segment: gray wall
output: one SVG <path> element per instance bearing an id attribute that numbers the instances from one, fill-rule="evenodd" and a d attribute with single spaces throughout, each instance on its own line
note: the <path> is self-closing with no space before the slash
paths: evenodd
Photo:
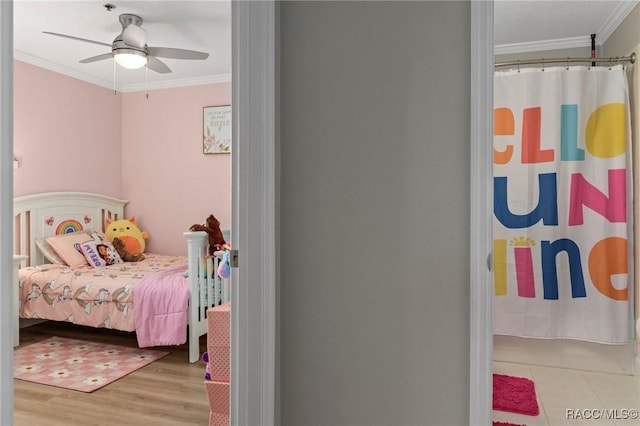
<path id="1" fill-rule="evenodd" d="M 626 56 L 632 52 L 640 41 L 640 7 L 637 5 L 625 19 L 608 38 L 603 45 L 604 53 L 607 57 Z"/>
<path id="2" fill-rule="evenodd" d="M 280 4 L 281 69 L 280 242 L 280 350 L 281 424 L 286 425 L 463 425 L 468 423 L 469 389 L 469 180 L 470 6 L 468 2 L 428 2 L 284 2 Z"/>
<path id="3" fill-rule="evenodd" d="M 626 56 L 633 52 L 638 53 L 636 47 L 640 42 L 640 6 L 636 6 L 632 11 L 605 42 L 604 47 L 607 56 Z M 638 114 L 639 103 L 637 86 L 638 82 L 637 75 L 640 58 L 639 56 L 633 66 L 627 66 L 627 74 L 629 78 L 630 104 L 630 110 L 632 130 L 632 135 L 634 147 L 636 147 L 639 141 L 640 125 Z M 635 282 L 634 299 L 635 303 L 634 308 L 634 314 L 636 320 L 640 319 L 640 274 L 636 273 L 634 278 Z M 639 159 L 636 151 L 634 158 L 633 168 L 635 187 L 635 198 L 638 200 L 639 194 L 638 188 L 640 184 Z M 638 249 L 640 241 L 640 233 L 636 232 L 634 239 L 635 248 L 634 253 L 635 268 L 637 272 L 640 265 L 640 252 Z M 640 219 L 640 209 L 636 203 L 634 207 L 634 219 L 637 224 Z M 640 343 L 640 333 L 636 333 L 636 340 Z"/>

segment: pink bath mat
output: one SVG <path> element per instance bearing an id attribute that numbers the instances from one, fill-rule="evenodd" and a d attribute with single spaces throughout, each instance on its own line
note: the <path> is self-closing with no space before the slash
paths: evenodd
<path id="1" fill-rule="evenodd" d="M 133 348 L 73 339 L 57 337 L 52 337 L 45 340 L 19 348 L 14 351 L 14 378 L 37 383 L 85 392 L 92 392 L 111 383 L 144 366 L 167 355 L 168 352 L 154 350 Z"/>
<path id="2" fill-rule="evenodd" d="M 539 415 L 539 408 L 537 403 L 534 383 L 530 379 L 498 374 L 493 374 L 493 409 L 496 410 L 534 416 Z"/>

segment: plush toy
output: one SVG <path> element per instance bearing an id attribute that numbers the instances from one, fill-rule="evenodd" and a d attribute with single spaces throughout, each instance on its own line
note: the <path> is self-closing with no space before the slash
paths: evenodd
<path id="1" fill-rule="evenodd" d="M 220 223 L 216 217 L 212 214 L 206 219 L 206 223 L 204 225 L 196 224 L 192 225 L 189 230 L 192 231 L 204 231 L 208 233 L 209 245 L 208 251 L 209 255 L 213 255 L 215 251 L 220 250 L 224 246 L 226 242 L 224 238 L 223 234 L 220 228 Z"/>
<path id="2" fill-rule="evenodd" d="M 147 232 L 141 232 L 136 223 L 136 219 L 133 216 L 128 219 L 124 219 L 113 221 L 108 218 L 106 221 L 105 237 L 111 242 L 117 237 L 124 242 L 124 247 L 126 251 L 132 254 L 139 254 L 145 252 L 145 239 L 150 238 Z"/>
<path id="3" fill-rule="evenodd" d="M 231 250 L 227 249 L 223 251 L 223 256 L 218 268 L 218 275 L 222 278 L 229 278 L 231 270 L 229 261 L 230 255 L 230 251 Z"/>
<path id="4" fill-rule="evenodd" d="M 121 259 L 126 262 L 136 262 L 144 260 L 145 256 L 140 253 L 133 254 L 127 251 L 124 241 L 117 237 L 113 239 L 112 244 L 118 253 Z"/>

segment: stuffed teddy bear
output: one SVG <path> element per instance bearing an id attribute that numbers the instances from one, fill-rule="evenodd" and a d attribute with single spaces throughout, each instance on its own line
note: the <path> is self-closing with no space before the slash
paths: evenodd
<path id="1" fill-rule="evenodd" d="M 145 256 L 140 253 L 133 254 L 126 250 L 124 241 L 117 237 L 113 239 L 112 244 L 118 253 L 121 259 L 126 262 L 136 262 L 144 260 Z"/>
<path id="2" fill-rule="evenodd" d="M 209 245 L 208 251 L 209 255 L 213 255 L 216 251 L 221 249 L 226 242 L 224 238 L 223 234 L 220 228 L 220 223 L 216 217 L 212 214 L 206 219 L 206 223 L 204 225 L 196 224 L 192 225 L 189 230 L 192 231 L 204 231 L 208 233 Z"/>
<path id="3" fill-rule="evenodd" d="M 126 251 L 132 254 L 139 254 L 145 252 L 145 239 L 150 238 L 147 232 L 141 232 L 136 223 L 136 218 L 133 216 L 128 219 L 124 219 L 113 221 L 109 218 L 107 218 L 106 223 L 105 235 L 108 240 L 113 243 L 113 241 L 116 237 L 123 241 Z"/>

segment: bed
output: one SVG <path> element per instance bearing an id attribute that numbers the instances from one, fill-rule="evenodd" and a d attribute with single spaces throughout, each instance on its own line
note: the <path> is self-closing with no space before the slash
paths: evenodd
<path id="1" fill-rule="evenodd" d="M 14 310 L 20 318 L 66 321 L 81 325 L 107 328 L 136 333 L 140 347 L 189 343 L 189 362 L 194 363 L 200 359 L 199 337 L 207 333 L 206 310 L 229 301 L 229 282 L 216 274 L 223 254 L 217 251 L 213 256 L 208 256 L 208 234 L 204 232 L 183 232 L 187 245 L 187 257 L 145 253 L 145 259 L 139 262 L 127 262 L 98 267 L 51 262 L 50 246 L 42 241 L 84 237 L 95 236 L 94 231 L 101 231 L 108 220 L 114 221 L 124 218 L 123 210 L 128 201 L 94 193 L 74 192 L 50 192 L 14 198 L 14 258 L 17 293 Z M 19 342 L 18 320 L 16 318 L 15 345 Z M 148 314 L 149 321 L 142 319 Z"/>

